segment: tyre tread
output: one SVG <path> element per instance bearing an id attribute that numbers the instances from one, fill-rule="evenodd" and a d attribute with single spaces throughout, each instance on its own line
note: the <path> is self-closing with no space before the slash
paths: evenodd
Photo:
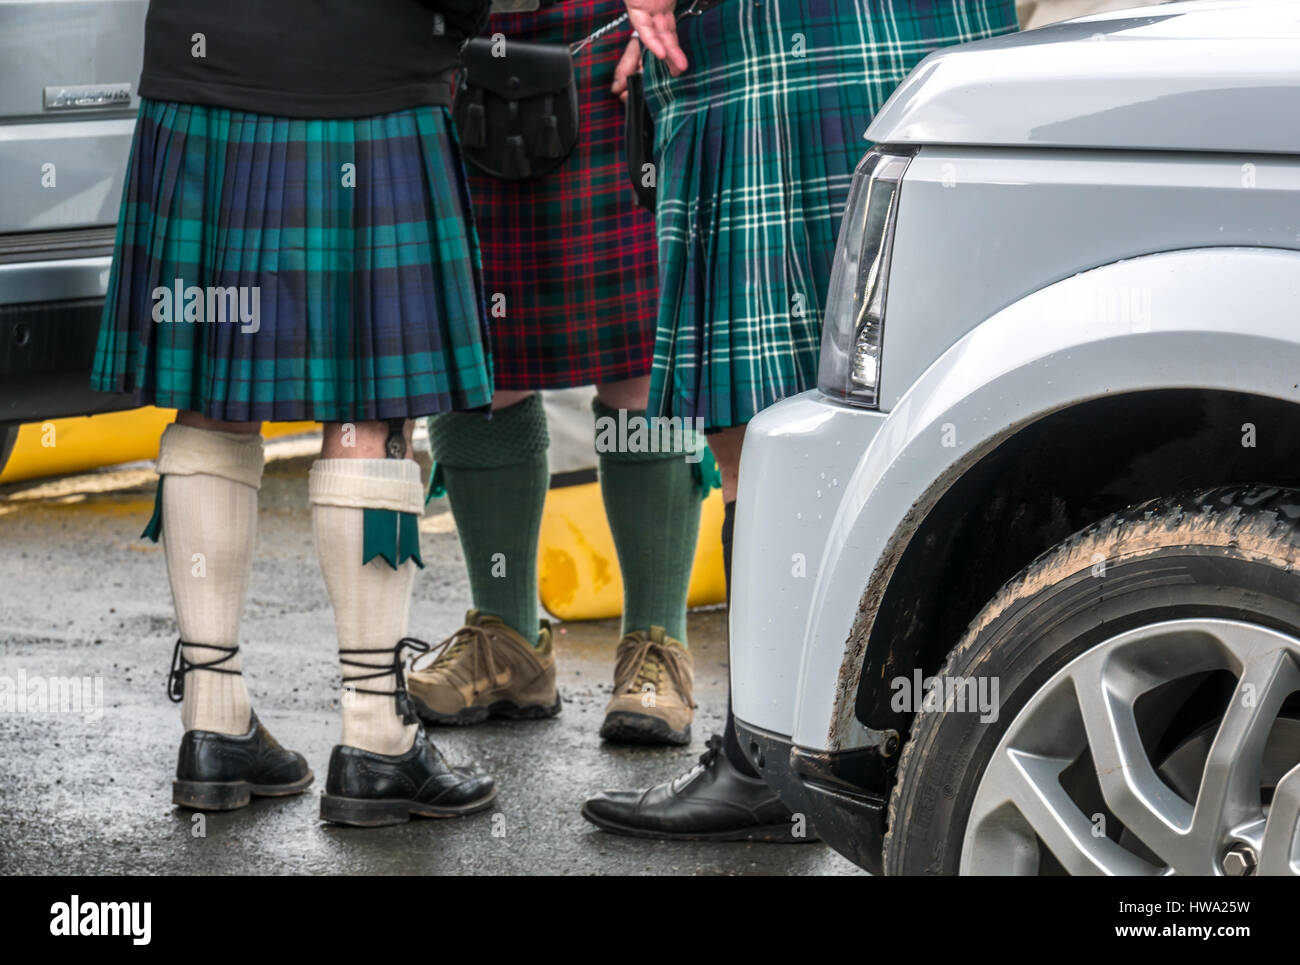
<path id="1" fill-rule="evenodd" d="M 1300 568 L 1300 491 L 1273 486 L 1239 485 L 1197 490 L 1149 500 L 1103 518 L 1039 555 L 1004 585 L 974 618 L 937 672 L 938 676 L 953 675 L 981 637 L 982 631 L 1018 603 L 1035 595 L 1044 586 L 1036 577 L 1043 572 L 1059 572 L 1086 559 L 1088 566 L 1098 548 L 1137 541 L 1143 548 L 1107 560 L 1153 553 L 1179 544 L 1167 542 L 1170 535 L 1186 531 L 1189 525 L 1211 540 L 1183 545 L 1225 545 L 1292 570 Z M 894 839 L 900 816 L 912 802 L 909 792 L 922 782 L 908 780 L 917 754 L 923 754 L 937 736 L 938 726 L 928 726 L 931 718 L 943 716 L 941 711 L 917 712 L 900 755 L 886 815 L 887 828 L 882 849 L 886 874 L 900 873 L 900 852 Z M 1276 555 L 1279 548 L 1288 550 L 1284 558 Z"/>

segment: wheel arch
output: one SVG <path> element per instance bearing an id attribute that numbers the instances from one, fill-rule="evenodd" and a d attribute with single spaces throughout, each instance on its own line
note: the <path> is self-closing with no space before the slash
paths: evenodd
<path id="1" fill-rule="evenodd" d="M 976 615 L 1007 581 L 1072 534 L 1128 506 L 1186 490 L 1258 483 L 1300 489 L 1300 433 L 1283 431 L 1300 423 L 1300 403 L 1252 394 L 1203 389 L 1165 389 L 1111 396 L 1064 408 L 1020 428 L 981 457 L 952 482 L 910 532 L 881 591 L 864 652 L 864 667 L 854 701 L 854 715 L 873 729 L 906 731 L 911 717 L 889 709 L 890 689 L 873 687 L 869 682 L 910 675 L 916 667 L 933 674 Z M 911 590 L 924 577 L 945 588 L 942 594 L 914 595 Z M 1242 422 L 1253 425 L 1255 446 L 1243 446 Z M 1144 408 L 1143 420 L 1119 418 L 1136 405 Z M 1080 445 L 1105 439 L 1105 447 Z"/>
<path id="2" fill-rule="evenodd" d="M 963 504 L 996 504 L 1003 510 L 985 515 L 996 524 L 978 531 L 1006 557 L 965 584 L 991 591 L 1063 536 L 1128 503 L 1191 487 L 1253 482 L 1295 485 L 1299 451 L 1282 430 L 1300 416 L 1300 340 L 1291 331 L 1300 312 L 1300 254 L 1281 250 L 1232 248 L 1162 253 L 1094 269 L 1035 292 L 975 328 L 944 353 L 902 398 L 857 468 L 824 554 L 807 639 L 841 639 L 836 669 L 823 648 L 808 646 L 801 671 L 797 738 L 827 727 L 823 707 L 831 705 L 826 747 L 882 746 L 904 721 L 881 711 L 884 682 L 911 666 L 908 655 L 920 654 L 923 667 L 960 636 L 951 627 L 978 611 L 973 588 L 943 623 L 933 611 L 949 602 L 914 592 L 918 579 L 937 580 L 926 560 L 960 584 L 972 564 L 971 540 L 950 536 Z M 1036 497 L 1011 539 L 1004 528 L 1015 493 Z M 850 557 L 875 543 L 874 567 L 865 586 Z M 1227 431 L 1241 412 L 1254 413 L 1257 444 L 1243 447 L 1242 423 Z M 1110 312 L 1116 294 L 1137 297 L 1137 315 Z M 1068 482 L 1078 498 L 1056 498 L 1053 489 Z M 1025 470 L 1026 466 L 1052 470 L 1053 480 Z M 833 675 L 832 693 L 816 691 Z M 850 593 L 854 612 L 843 616 Z"/>

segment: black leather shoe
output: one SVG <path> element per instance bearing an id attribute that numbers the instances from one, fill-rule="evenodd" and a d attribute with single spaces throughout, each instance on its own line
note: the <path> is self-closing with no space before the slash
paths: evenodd
<path id="1" fill-rule="evenodd" d="M 741 774 L 722 752 L 722 738 L 714 734 L 695 768 L 673 780 L 641 791 L 605 791 L 584 802 L 582 813 L 589 821 L 604 830 L 623 835 L 674 840 L 749 841 L 803 843 L 817 840 L 803 822 L 796 822 L 792 813 L 762 780 Z"/>
<path id="2" fill-rule="evenodd" d="M 421 729 L 411 749 L 402 755 L 387 756 L 345 745 L 335 745 L 331 755 L 326 787 L 321 799 L 321 819 L 339 824 L 372 827 L 407 822 L 412 814 L 428 817 L 457 817 L 485 809 L 496 799 L 497 791 L 492 777 L 475 774 L 467 769 L 451 767 Z"/>
<path id="3" fill-rule="evenodd" d="M 313 775 L 302 755 L 283 748 L 260 723 L 255 714 L 250 714 L 250 729 L 245 735 L 237 736 L 197 730 L 188 731 L 182 738 L 173 790 L 173 803 L 186 808 L 217 811 L 238 809 L 249 804 L 252 796 L 286 796 L 301 793 L 312 783 Z"/>

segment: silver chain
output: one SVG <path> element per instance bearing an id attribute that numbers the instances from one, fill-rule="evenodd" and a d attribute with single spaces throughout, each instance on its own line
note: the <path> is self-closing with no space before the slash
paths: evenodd
<path id="1" fill-rule="evenodd" d="M 600 28 L 585 38 L 571 45 L 569 49 L 571 56 L 576 55 L 592 43 L 620 26 L 628 20 L 628 14 L 624 13 L 619 18 Z"/>
<path id="2" fill-rule="evenodd" d="M 570 54 L 575 55 L 606 34 L 622 25 L 628 18 L 628 14 L 624 13 L 619 18 L 599 29 L 587 37 L 570 46 Z M 702 0 L 683 0 L 676 15 L 679 19 L 683 17 L 703 15 L 704 10 L 698 9 Z"/>

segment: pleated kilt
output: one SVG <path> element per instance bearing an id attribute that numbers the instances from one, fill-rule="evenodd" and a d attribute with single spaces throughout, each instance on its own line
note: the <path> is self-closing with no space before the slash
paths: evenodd
<path id="1" fill-rule="evenodd" d="M 131 392 L 137 402 L 197 411 L 211 418 L 234 421 L 347 421 L 412 417 L 487 405 L 493 390 L 478 246 L 448 110 L 428 106 L 360 119 L 291 119 L 219 108 L 144 100 L 141 105 L 116 235 L 116 246 L 92 377 L 96 390 Z"/>
<path id="2" fill-rule="evenodd" d="M 766 406 L 815 385 L 822 316 L 835 243 L 854 168 L 870 146 L 863 135 L 874 114 L 917 62 L 936 48 L 1016 30 L 1013 0 L 725 0 L 707 12 L 679 20 L 679 39 L 691 66 L 676 79 L 653 56 L 646 59 L 647 94 L 655 121 L 659 178 L 657 219 L 661 292 L 650 396 L 650 412 L 703 419 L 707 428 L 743 425 Z"/>
<path id="3" fill-rule="evenodd" d="M 581 134 L 574 152 L 557 171 L 532 182 L 506 182 L 470 171 L 471 192 L 483 253 L 485 282 L 490 306 L 494 294 L 503 294 L 504 315 L 493 311 L 491 319 L 497 387 L 504 389 L 535 389 L 579 386 L 643 376 L 649 372 L 657 310 L 656 245 L 653 214 L 637 206 L 626 172 L 623 104 L 610 93 L 615 67 L 632 35 L 626 22 L 574 56 Z M 624 11 L 622 0 L 563 0 L 534 12 L 492 15 L 485 33 L 531 43 L 573 44 L 618 18 Z"/>

